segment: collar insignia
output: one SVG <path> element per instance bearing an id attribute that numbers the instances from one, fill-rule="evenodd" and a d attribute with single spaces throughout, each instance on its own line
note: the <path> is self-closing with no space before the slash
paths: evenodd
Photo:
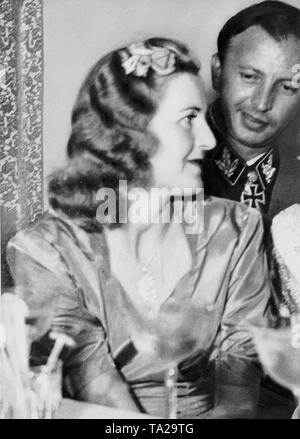
<path id="1" fill-rule="evenodd" d="M 238 157 L 233 154 L 226 145 L 225 147 L 221 146 L 216 152 L 213 158 L 213 162 L 221 173 L 232 186 L 235 185 L 238 180 L 247 166 L 241 162 Z"/>
<path id="2" fill-rule="evenodd" d="M 264 189 L 272 182 L 276 174 L 277 169 L 274 165 L 274 155 L 273 151 L 269 151 L 259 162 L 256 167 L 256 170 L 259 176 L 262 185 Z"/>
<path id="3" fill-rule="evenodd" d="M 248 170 L 248 182 L 254 183 L 258 178 L 263 189 L 266 189 L 274 179 L 276 175 L 277 168 L 274 157 L 274 153 L 273 149 L 268 152 L 257 162 L 251 166 L 247 166 L 247 164 L 230 150 L 227 146 L 221 145 L 217 150 L 212 158 L 214 164 L 225 179 L 229 182 L 231 186 L 235 185 L 243 174 L 246 169 Z"/>

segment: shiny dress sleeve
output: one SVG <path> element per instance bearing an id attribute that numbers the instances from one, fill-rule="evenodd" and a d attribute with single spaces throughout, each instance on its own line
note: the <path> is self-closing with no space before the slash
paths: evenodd
<path id="1" fill-rule="evenodd" d="M 7 249 L 7 259 L 17 287 L 16 291 L 28 305 L 31 315 L 35 317 L 35 326 L 36 342 L 42 349 L 43 354 L 49 355 L 50 345 L 50 340 L 45 334 L 51 329 L 61 331 L 72 337 L 77 346 L 69 352 L 64 359 L 64 385 L 68 396 L 75 397 L 86 385 L 106 372 L 115 371 L 115 365 L 110 355 L 105 331 L 100 320 L 83 306 L 82 299 L 74 273 L 69 272 L 64 260 L 55 247 L 46 237 L 37 231 L 20 231 L 9 243 Z"/>
<path id="2" fill-rule="evenodd" d="M 215 361 L 216 369 L 216 406 L 219 411 L 220 417 L 254 417 L 257 405 L 261 372 L 248 324 L 257 325 L 264 325 L 270 297 L 270 287 L 268 269 L 264 245 L 264 238 L 262 220 L 257 211 L 250 209 L 235 217 L 236 225 L 240 231 L 240 237 L 232 259 L 230 283 L 217 344 L 217 353 Z"/>

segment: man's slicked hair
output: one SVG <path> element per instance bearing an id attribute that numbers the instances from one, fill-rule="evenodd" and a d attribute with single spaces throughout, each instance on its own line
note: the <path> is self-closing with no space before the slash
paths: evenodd
<path id="1" fill-rule="evenodd" d="M 221 61 L 224 61 L 227 50 L 233 37 L 243 32 L 252 26 L 259 26 L 278 42 L 288 38 L 293 37 L 300 40 L 300 11 L 299 9 L 281 1 L 274 0 L 272 1 L 264 1 L 251 6 L 241 11 L 229 19 L 220 31 L 217 42 L 219 56 Z"/>

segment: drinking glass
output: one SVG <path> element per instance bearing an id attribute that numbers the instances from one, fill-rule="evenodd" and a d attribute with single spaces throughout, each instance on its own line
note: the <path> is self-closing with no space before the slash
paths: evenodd
<path id="1" fill-rule="evenodd" d="M 200 305 L 191 300 L 170 300 L 164 304 L 156 314 L 146 316 L 141 314 L 135 309 L 135 320 L 129 326 L 131 332 L 132 340 L 138 352 L 145 354 L 149 357 L 149 361 L 155 361 L 163 365 L 166 371 L 164 383 L 166 391 L 167 407 L 168 418 L 176 419 L 177 415 L 177 389 L 176 385 L 177 377 L 177 364 L 196 352 L 201 351 L 205 352 L 210 346 L 216 331 L 216 309 L 215 305 L 207 304 Z"/>
<path id="2" fill-rule="evenodd" d="M 253 339 L 262 364 L 266 372 L 276 381 L 280 384 L 290 389 L 293 393 L 299 405 L 300 401 L 300 314 L 296 314 L 291 317 L 291 326 L 276 329 L 264 327 L 251 327 L 251 331 L 253 335 Z"/>
<path id="3" fill-rule="evenodd" d="M 29 375 L 29 390 L 30 412 L 30 419 L 56 419 L 58 416 L 58 409 L 59 409 L 62 397 L 62 363 L 59 359 L 53 370 L 49 371 L 46 365 L 34 366 L 30 368 Z"/>

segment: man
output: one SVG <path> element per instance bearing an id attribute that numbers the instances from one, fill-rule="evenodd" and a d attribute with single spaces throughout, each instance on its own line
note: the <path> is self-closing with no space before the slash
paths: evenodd
<path id="1" fill-rule="evenodd" d="M 300 203 L 300 162 L 296 157 L 295 152 L 288 148 L 280 148 L 279 136 L 295 116 L 300 108 L 300 84 L 297 80 L 300 67 L 300 10 L 280 1 L 264 1 L 241 11 L 225 24 L 218 37 L 218 53 L 212 57 L 212 71 L 213 85 L 219 96 L 208 111 L 208 120 L 217 140 L 217 147 L 208 154 L 204 168 L 204 185 L 206 193 L 242 202 L 261 211 L 268 231 L 272 219 L 279 211 L 296 202 Z M 262 417 L 290 417 L 293 409 L 293 403 L 287 392 L 268 381 L 264 386 L 260 404 Z"/>
<path id="2" fill-rule="evenodd" d="M 209 109 L 208 119 L 218 141 L 217 147 L 208 157 L 205 175 L 205 187 L 211 194 L 242 202 L 261 211 L 268 227 L 273 216 L 286 207 L 296 202 L 300 202 L 300 163 L 288 148 L 280 149 L 278 137 L 296 115 L 300 107 L 300 84 L 297 73 L 300 69 L 300 10 L 289 5 L 278 1 L 264 1 L 242 11 L 230 19 L 221 30 L 218 39 L 218 53 L 213 56 L 212 61 L 213 86 L 220 96 Z"/>

